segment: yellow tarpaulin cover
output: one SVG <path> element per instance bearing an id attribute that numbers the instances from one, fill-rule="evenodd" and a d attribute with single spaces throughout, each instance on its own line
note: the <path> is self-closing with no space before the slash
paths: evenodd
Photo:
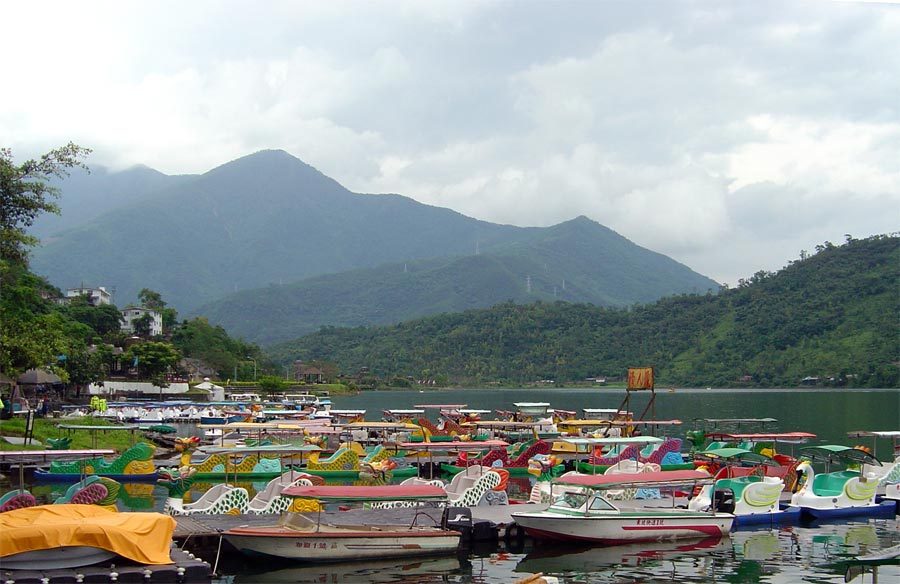
<path id="1" fill-rule="evenodd" d="M 170 547 L 176 522 L 171 516 L 155 513 L 121 513 L 108 510 L 95 505 L 59 504 L 31 507 L 7 512 L 0 514 L 0 558 L 17 553 L 71 546 L 90 546 L 104 549 L 143 564 L 171 564 Z"/>

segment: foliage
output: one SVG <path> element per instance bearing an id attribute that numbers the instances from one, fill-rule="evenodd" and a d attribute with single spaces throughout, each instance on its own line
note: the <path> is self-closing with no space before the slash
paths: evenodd
<path id="1" fill-rule="evenodd" d="M 682 295 L 626 310 L 560 302 L 523 305 L 507 302 L 488 309 L 441 315 L 385 327 L 353 328 L 324 327 L 317 333 L 272 348 L 269 355 L 280 363 L 329 359 L 338 362 L 346 372 L 366 367 L 382 378 L 413 376 L 417 379 L 446 375 L 451 382 L 467 384 L 494 382 L 522 384 L 539 380 L 577 381 L 596 376 L 621 377 L 630 366 L 654 365 L 659 385 L 796 387 L 804 377 L 812 376 L 837 385 L 899 387 L 900 340 L 895 326 L 900 309 L 896 285 L 900 278 L 900 239 L 892 236 L 877 236 L 818 248 L 817 253 L 792 263 L 776 274 L 759 272 L 736 288 L 716 295 Z"/>
<path id="2" fill-rule="evenodd" d="M 58 191 L 48 183 L 51 177 L 61 177 L 67 175 L 69 169 L 75 167 L 86 168 L 80 160 L 91 151 L 71 143 L 50 151 L 36 160 L 31 159 L 17 165 L 13 162 L 11 149 L 0 147 L 0 200 L 4 201 L 0 209 L 0 259 L 3 263 L 24 264 L 27 260 L 28 249 L 37 243 L 36 238 L 27 234 L 27 230 L 34 222 L 35 218 L 44 213 L 58 213 L 58 207 L 53 199 L 58 198 Z"/>
<path id="3" fill-rule="evenodd" d="M 150 379 L 155 386 L 163 388 L 169 386 L 165 380 L 164 375 L 175 367 L 181 357 L 179 351 L 170 343 L 150 341 L 136 344 L 130 347 L 125 354 L 125 359 L 131 361 L 137 369 L 140 377 L 146 379 Z"/>
<path id="4" fill-rule="evenodd" d="M 271 395 L 278 392 L 284 388 L 286 384 L 284 382 L 280 377 L 273 375 L 264 375 L 259 377 L 258 384 L 261 390 L 267 395 Z"/>
<path id="5" fill-rule="evenodd" d="M 60 307 L 58 310 L 73 320 L 89 326 L 94 334 L 107 339 L 111 335 L 118 335 L 121 329 L 122 319 L 121 313 L 115 305 L 109 304 L 104 304 L 97 306 L 92 306 L 85 296 L 70 298 L 67 305 Z"/>
<path id="6" fill-rule="evenodd" d="M 230 376 L 235 367 L 249 355 L 260 355 L 259 347 L 230 337 L 223 327 L 211 325 L 206 318 L 200 317 L 191 320 L 183 321 L 179 327 L 172 332 L 171 342 L 186 357 L 199 359 L 215 369 L 223 380 Z"/>
<path id="7" fill-rule="evenodd" d="M 145 313 L 138 317 L 133 319 L 131 323 L 134 333 L 138 336 L 145 337 L 149 337 L 151 333 L 153 321 L 153 316 L 149 313 Z"/>
<path id="8" fill-rule="evenodd" d="M 167 307 L 167 303 L 162 298 L 162 294 L 144 287 L 138 294 L 138 298 L 141 306 L 155 311 L 160 314 L 164 333 L 170 330 L 177 324 L 177 310 Z"/>

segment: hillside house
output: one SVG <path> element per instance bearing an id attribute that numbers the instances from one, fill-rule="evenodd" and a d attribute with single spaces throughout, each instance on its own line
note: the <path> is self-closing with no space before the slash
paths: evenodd
<path id="1" fill-rule="evenodd" d="M 129 333 L 134 333 L 134 321 L 148 314 L 152 317 L 150 329 L 150 336 L 157 336 L 162 334 L 162 318 L 160 313 L 156 311 L 142 307 L 129 306 L 121 310 L 123 322 L 121 326 L 121 331 Z"/>
<path id="2" fill-rule="evenodd" d="M 68 303 L 71 299 L 83 296 L 87 297 L 88 303 L 92 306 L 96 306 L 112 304 L 112 294 L 103 287 L 92 288 L 88 287 L 80 287 L 78 288 L 70 288 L 66 290 L 66 294 L 61 303 Z"/>

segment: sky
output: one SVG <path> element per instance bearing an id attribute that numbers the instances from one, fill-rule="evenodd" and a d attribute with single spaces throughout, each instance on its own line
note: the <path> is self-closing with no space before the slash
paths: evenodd
<path id="1" fill-rule="evenodd" d="M 0 53 L 6 55 L 0 100 L 0 142 L 20 160 L 72 141 L 94 150 L 87 163 L 121 169 L 140 163 L 169 174 L 200 173 L 261 149 L 284 149 L 356 192 L 400 194 L 487 221 L 524 226 L 548 226 L 583 215 L 731 287 L 760 270 L 777 271 L 819 244 L 900 231 L 900 4 L 895 2 L 699 1 L 326 1 L 57 2 L 12 0 L 4 3 Z"/>

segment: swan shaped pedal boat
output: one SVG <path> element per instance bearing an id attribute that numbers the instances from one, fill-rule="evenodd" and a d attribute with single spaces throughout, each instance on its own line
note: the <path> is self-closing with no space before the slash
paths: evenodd
<path id="1" fill-rule="evenodd" d="M 799 489 L 791 498 L 790 505 L 801 509 L 803 514 L 815 519 L 865 515 L 893 514 L 897 502 L 887 500 L 878 505 L 875 500 L 879 482 L 877 473 L 866 472 L 866 466 L 882 466 L 881 462 L 864 450 L 838 445 L 824 445 L 804 448 L 799 451 L 807 460 L 801 461 L 796 470 L 801 476 Z M 822 461 L 828 466 L 836 462 L 857 465 L 860 470 L 850 469 L 816 474 L 811 461 Z"/>

